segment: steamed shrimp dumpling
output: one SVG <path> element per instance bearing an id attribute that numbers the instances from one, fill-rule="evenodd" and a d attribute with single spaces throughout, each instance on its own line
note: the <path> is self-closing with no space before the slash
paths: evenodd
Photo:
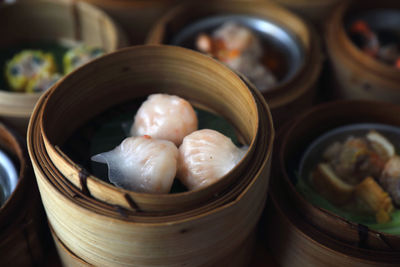
<path id="1" fill-rule="evenodd" d="M 184 138 L 179 150 L 179 159 L 177 176 L 186 187 L 191 190 L 204 187 L 217 181 L 231 170 L 243 157 L 247 151 L 247 147 L 241 148 L 236 147 L 231 140 L 231 139 L 216 131 L 208 129 L 202 129 L 194 132 Z"/>
<path id="2" fill-rule="evenodd" d="M 122 188 L 138 192 L 155 193 L 169 193 L 177 170 L 178 150 L 176 146 L 171 141 L 154 139 L 149 136 L 143 136 L 141 137 L 129 137 L 123 140 L 121 144 L 111 151 L 102 153 L 94 156 L 90 159 L 97 162 L 104 163 L 108 165 L 109 180 L 115 185 Z"/>
<path id="3" fill-rule="evenodd" d="M 154 138 L 168 140 L 179 146 L 185 136 L 196 130 L 198 126 L 198 120 L 195 111 L 189 102 L 177 96 L 164 94 L 154 94 L 149 96 L 147 100 L 142 104 L 135 116 L 133 125 L 130 131 L 131 136 L 136 136 L 149 135 Z"/>
<path id="4" fill-rule="evenodd" d="M 216 58 L 232 69 L 243 74 L 245 76 L 262 92 L 266 91 L 270 88 L 276 85 L 278 81 L 274 74 L 262 63 L 263 59 L 263 54 L 269 51 L 263 51 L 263 49 L 261 41 L 255 33 L 249 28 L 232 21 L 228 21 L 219 27 L 210 35 L 202 33 L 197 37 L 196 46 L 200 51 L 207 53 Z"/>

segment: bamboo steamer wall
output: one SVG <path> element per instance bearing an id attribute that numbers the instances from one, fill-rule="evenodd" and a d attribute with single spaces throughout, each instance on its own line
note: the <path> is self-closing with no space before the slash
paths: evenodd
<path id="1" fill-rule="evenodd" d="M 99 7 L 112 16 L 128 34 L 129 40 L 131 44 L 143 44 L 147 33 L 153 22 L 164 13 L 167 8 L 179 2 L 179 0 L 103 0 L 84 0 L 84 1 Z"/>
<path id="2" fill-rule="evenodd" d="M 349 221 L 331 212 L 313 205 L 306 200 L 296 189 L 290 178 L 296 170 L 292 169 L 300 163 L 293 162 L 310 143 L 324 133 L 340 126 L 357 123 L 379 123 L 400 126 L 399 114 L 400 106 L 381 102 L 359 101 L 342 101 L 340 102 L 333 102 L 318 106 L 304 113 L 296 119 L 284 126 L 279 133 L 274 154 L 273 173 L 270 191 L 270 200 L 266 211 L 268 215 L 267 224 L 267 239 L 272 252 L 282 266 L 322 265 L 327 266 L 400 266 L 400 237 L 370 229 L 365 226 L 361 227 L 357 224 Z"/>
<path id="3" fill-rule="evenodd" d="M 356 99 L 379 100 L 395 103 L 399 103 L 400 99 L 400 94 L 399 87 L 400 79 L 399 70 L 395 68 L 380 62 L 365 54 L 351 41 L 347 34 L 344 24 L 345 18 L 358 11 L 381 8 L 393 8 L 398 10 L 400 6 L 397 1 L 385 1 L 346 1 L 334 9 L 326 24 L 326 29 L 325 38 L 327 50 L 331 64 L 332 74 L 329 81 L 332 92 L 333 98 Z"/>
<path id="4" fill-rule="evenodd" d="M 25 145 L 20 136 L 3 123 L 0 123 L 0 147 L 12 158 L 19 163 L 19 168 L 18 172 L 19 176 L 17 185 L 12 194 L 0 208 L 0 261 L 2 266 L 37 266 L 43 264 L 45 252 L 45 245 L 44 241 L 46 233 L 43 208 L 40 202 L 39 194 L 27 156 Z"/>
<path id="5" fill-rule="evenodd" d="M 345 0 L 272 0 L 282 5 L 296 13 L 311 21 L 318 26 L 322 26 L 325 21 L 327 17 L 335 6 L 344 1 Z"/>
<path id="6" fill-rule="evenodd" d="M 155 22 L 147 37 L 147 44 L 167 44 L 172 37 L 180 32 L 184 27 L 197 20 L 211 16 L 232 14 L 243 15 L 247 15 L 266 20 L 276 24 L 284 30 L 295 36 L 304 51 L 304 61 L 297 71 L 295 75 L 288 80 L 280 83 L 263 94 L 271 109 L 273 115 L 275 127 L 278 127 L 286 121 L 308 107 L 315 103 L 316 90 L 318 86 L 318 80 L 322 65 L 322 54 L 319 41 L 315 32 L 312 27 L 297 16 L 291 12 L 269 1 L 222 1 L 202 3 L 197 2 L 184 2 L 171 9 Z"/>
<path id="7" fill-rule="evenodd" d="M 57 251 L 62 263 L 64 266 L 73 267 L 77 267 L 90 266 L 88 263 L 79 258 L 74 254 L 66 247 L 65 246 L 50 227 L 51 232 Z"/>
<path id="8" fill-rule="evenodd" d="M 240 245 L 238 249 L 226 257 L 226 258 L 219 262 L 214 264 L 214 266 L 222 266 L 226 265 L 231 266 L 246 266 L 250 261 L 249 257 L 250 257 L 254 248 L 254 238 L 256 237 L 252 234 L 245 242 Z M 55 234 L 53 230 L 52 232 L 53 238 L 59 255 L 64 266 L 74 267 L 89 266 L 93 266 L 80 258 L 71 252 L 61 241 Z"/>
<path id="9" fill-rule="evenodd" d="M 95 265 L 117 266 L 124 265 L 147 266 L 172 266 L 181 265 L 196 266 L 213 265 L 246 266 L 253 242 L 251 236 L 263 209 L 267 193 L 273 137 L 272 119 L 265 101 L 256 89 L 247 86 L 232 72 L 221 64 L 199 53 L 178 47 L 158 46 L 141 46 L 123 50 L 100 58 L 74 72 L 41 98 L 32 116 L 28 131 L 28 147 L 45 209 L 63 260 L 76 260 Z M 157 195 L 138 193 L 117 188 L 85 173 L 79 163 L 73 162 L 60 148 L 67 138 L 85 122 L 114 105 L 130 99 L 135 99 L 156 92 L 176 94 L 188 99 L 193 105 L 210 109 L 229 120 L 235 127 L 244 142 L 250 145 L 246 155 L 236 168 L 218 182 L 203 189 L 180 193 Z M 61 115 L 67 128 L 58 127 Z M 77 90 L 78 94 L 71 94 L 69 90 Z"/>
<path id="10" fill-rule="evenodd" d="M 8 4 L 0 3 L 0 23 L 8 27 L 0 27 L 0 36 L 1 34 L 0 46 L 6 48 L 20 43 L 44 41 L 77 41 L 82 42 L 88 45 L 101 47 L 107 52 L 111 52 L 126 44 L 126 39 L 123 34 L 117 27 L 108 15 L 92 5 L 71 0 L 47 0 L 25 1 L 21 0 L 14 4 Z M 34 106 L 41 94 L 39 93 L 20 93 L 0 90 L 0 115 L 19 129 L 21 133 L 25 134 L 30 115 Z"/>

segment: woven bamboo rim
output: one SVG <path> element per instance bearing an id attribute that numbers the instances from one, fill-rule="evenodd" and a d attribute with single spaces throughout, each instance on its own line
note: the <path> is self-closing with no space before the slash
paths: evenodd
<path id="1" fill-rule="evenodd" d="M 130 0 L 115 0 L 111 2 L 107 0 L 84 0 L 87 2 L 97 5 L 97 4 L 112 7 L 118 8 L 137 7 L 150 6 L 154 6 L 155 4 L 159 4 L 159 5 L 173 2 L 173 0 L 150 0 L 142 1 L 138 0 L 134 1 Z"/>
<path id="2" fill-rule="evenodd" d="M 82 170 L 63 155 L 50 154 L 62 152 L 52 143 L 57 135 L 55 128 L 46 128 L 48 123 L 58 117 L 57 113 L 53 114 L 54 118 L 48 117 L 46 111 L 51 106 L 52 102 L 68 104 L 59 92 L 78 81 L 84 84 L 83 76 L 88 74 L 82 70 L 92 71 L 91 67 L 95 68 L 97 75 L 103 65 L 112 66 L 113 59 L 133 60 L 147 71 L 151 71 L 138 59 L 142 57 L 153 64 L 150 69 L 158 69 L 158 61 L 166 63 L 169 57 L 184 65 L 178 72 L 181 78 L 195 84 L 196 76 L 185 77 L 184 73 L 195 69 L 197 74 L 208 73 L 207 80 L 223 91 L 211 73 L 223 74 L 222 79 L 232 79 L 233 85 L 241 88 L 244 84 L 229 70 L 217 62 L 203 55 L 183 48 L 171 47 L 144 46 L 122 50 L 94 61 L 66 78 L 56 88 L 42 97 L 34 111 L 28 131 L 28 147 L 48 218 L 59 239 L 76 255 L 91 264 L 99 265 L 138 264 L 161 263 L 165 266 L 187 263 L 191 266 L 216 263 L 240 246 L 253 230 L 262 211 L 268 185 L 269 169 L 273 135 L 272 119 L 264 100 L 255 89 L 239 91 L 240 98 L 247 96 L 255 105 L 246 108 L 258 119 L 249 119 L 247 131 L 254 136 L 244 134 L 245 130 L 240 131 L 250 145 L 250 149 L 242 162 L 216 186 L 192 192 L 158 196 L 129 192 L 106 184 L 91 176 L 87 177 L 87 185 L 90 195 L 83 193 L 80 182 L 75 186 L 72 177 Z M 112 192 L 119 198 L 98 200 L 101 196 L 101 188 L 105 188 L 106 196 Z M 130 72 L 122 62 L 118 63 L 117 72 Z M 175 248 L 166 255 L 163 249 L 171 246 Z M 192 95 L 189 100 L 196 100 L 196 91 L 192 90 Z M 213 98 L 207 97 L 208 107 L 212 106 Z M 59 104 L 60 114 L 69 114 Z M 227 232 L 226 222 L 235 222 Z M 80 91 L 80 99 L 84 99 L 85 91 Z M 74 125 L 68 122 L 71 128 L 79 127 L 78 122 Z M 226 115 L 223 110 L 232 110 L 224 106 L 220 112 Z M 112 70 L 109 75 L 119 77 Z M 241 179 L 233 179 L 234 173 Z M 91 116 L 100 111 L 93 110 Z M 60 140 L 67 136 L 58 135 Z M 191 63 L 183 63 L 182 58 Z M 161 67 L 163 72 L 169 68 Z M 151 78 L 160 77 L 150 74 Z M 114 203 L 122 199 L 121 204 Z M 66 168 L 73 172 L 65 172 Z M 185 95 L 181 90 L 179 95 Z M 235 123 L 240 124 L 240 118 Z M 167 89 L 158 87 L 162 91 Z M 228 180 L 231 184 L 225 185 Z M 211 254 L 205 257 L 206 252 Z"/>
<path id="3" fill-rule="evenodd" d="M 107 0 L 82 0 L 86 2 L 97 6 L 112 16 L 123 28 L 128 35 L 130 44 L 143 44 L 147 33 L 152 24 L 157 18 L 163 14 L 167 8 L 176 4 L 180 0 L 115 0 L 111 1 Z"/>
<path id="4" fill-rule="evenodd" d="M 327 16 L 331 12 L 332 8 L 345 0 L 317 0 L 319 1 L 313 0 L 273 0 L 276 2 L 297 13 L 317 24 L 317 26 L 323 26 L 319 24 L 324 22 Z"/>
<path id="5" fill-rule="evenodd" d="M 289 157 L 303 146 L 307 144 L 326 131 L 346 124 L 368 122 L 380 123 L 399 126 L 400 121 L 397 115 L 400 111 L 400 106 L 379 102 L 357 101 L 343 101 L 324 104 L 316 107 L 303 114 L 291 123 L 286 125 L 277 141 L 275 179 L 271 195 L 274 200 L 275 209 L 282 213 L 285 208 L 281 207 L 290 205 L 289 214 L 283 215 L 286 220 L 291 220 L 289 228 L 302 228 L 301 224 L 307 225 L 304 231 L 305 238 L 311 237 L 321 243 L 320 252 L 326 249 L 331 249 L 331 242 L 339 245 L 332 245 L 335 253 L 341 253 L 358 261 L 369 259 L 373 264 L 393 262 L 394 265 L 400 263 L 399 251 L 400 247 L 400 237 L 369 229 L 349 221 L 331 212 L 313 205 L 304 199 L 296 190 L 290 179 L 286 164 Z M 314 233 L 321 233 L 321 238 L 314 237 Z M 368 253 L 368 256 L 362 256 L 362 253 Z M 325 243 L 327 239 L 332 239 L 327 244 Z M 346 249 L 338 249 L 341 245 Z"/>
<path id="6" fill-rule="evenodd" d="M 316 85 L 322 66 L 322 54 L 319 41 L 315 32 L 312 27 L 297 16 L 291 12 L 271 2 L 227 1 L 222 0 L 220 1 L 203 3 L 189 2 L 182 3 L 171 9 L 155 23 L 148 35 L 146 43 L 151 44 L 157 44 L 166 43 L 171 34 L 175 34 L 180 30 L 189 22 L 196 18 L 210 16 L 218 14 L 242 14 L 263 18 L 273 22 L 290 32 L 299 40 L 303 47 L 304 51 L 304 63 L 292 78 L 284 82 L 279 83 L 276 87 L 272 88 L 263 94 L 269 105 L 275 121 L 275 125 L 279 125 L 297 113 L 312 105 L 314 101 Z"/>
<path id="7" fill-rule="evenodd" d="M 130 90 L 126 95 L 115 90 L 109 93 L 109 96 L 99 94 L 99 99 L 94 99 L 92 80 L 83 85 L 83 79 L 89 72 L 69 80 L 71 88 L 78 85 L 82 88 L 78 94 L 74 94 L 72 99 L 69 90 L 58 90 L 51 94 L 52 98 L 45 103 L 41 123 L 43 139 L 47 153 L 54 164 L 75 186 L 82 188 L 80 178 L 84 170 L 72 162 L 61 150 L 57 148 L 57 144 L 62 144 L 69 135 L 81 124 L 89 118 L 101 112 L 106 108 L 127 98 L 138 97 L 153 91 L 156 86 L 162 87 L 156 91 L 177 94 L 203 106 L 207 106 L 226 117 L 234 124 L 250 147 L 248 154 L 238 166 L 239 171 L 230 175 L 204 190 L 197 190 L 185 193 L 160 195 L 156 198 L 148 194 L 140 194 L 116 188 L 92 176 L 87 177 L 87 186 L 92 196 L 112 204 L 116 204 L 131 210 L 152 211 L 167 211 L 180 210 L 198 204 L 197 201 L 208 199 L 238 178 L 238 174 L 242 174 L 244 166 L 247 165 L 254 152 L 257 137 L 259 114 L 253 98 L 244 83 L 233 73 L 214 61 L 209 61 L 209 58 L 185 49 L 165 48 L 136 48 L 136 53 L 121 52 L 120 58 L 126 55 L 122 63 L 117 61 L 112 57 L 103 60 L 101 64 L 107 66 L 118 65 L 112 74 L 124 79 L 125 75 L 119 66 L 123 63 L 133 70 L 132 75 L 145 78 L 141 81 L 137 81 L 149 91 Z M 146 72 L 153 72 L 153 75 L 162 75 L 180 78 L 180 81 L 170 82 L 170 90 L 164 82 L 156 84 L 145 79 Z M 205 92 L 198 86 L 191 92 L 184 92 L 183 88 L 194 82 L 199 83 L 203 82 L 203 76 L 192 82 L 194 71 L 207 75 L 208 79 L 204 85 L 209 91 Z M 217 95 L 210 86 L 210 81 L 216 83 L 221 82 L 218 86 L 219 91 L 225 90 L 222 96 Z M 63 123 L 70 125 L 69 129 L 61 129 L 53 126 L 63 117 Z M 80 102 L 91 108 L 85 111 L 76 108 Z M 230 90 L 236 86 L 240 86 L 240 90 L 233 95 Z M 169 63 L 171 58 L 180 60 L 179 64 Z M 236 102 L 237 106 L 233 108 L 231 102 L 237 99 L 241 99 Z M 124 98 L 109 99 L 114 95 L 119 95 Z M 223 83 L 222 77 L 228 77 L 226 81 L 233 81 L 228 83 Z M 149 57 L 154 63 L 145 65 Z M 84 103 L 89 97 L 93 99 L 91 103 Z M 130 62 L 142 62 L 134 67 Z M 193 194 L 197 194 L 196 202 L 193 202 Z M 61 108 L 60 102 L 64 102 L 65 110 Z M 93 106 L 95 102 L 99 106 L 98 110 Z M 190 68 L 190 72 L 185 73 L 185 68 Z M 107 103 L 101 102 L 101 99 L 107 99 Z M 101 81 L 95 86 L 101 86 Z M 97 103 L 103 103 L 103 108 Z M 148 76 L 149 77 L 152 81 L 154 76 Z M 135 203 L 134 208 L 130 200 Z M 207 102 L 201 100 L 202 96 Z M 67 119 L 70 113 L 71 118 Z"/>
<path id="8" fill-rule="evenodd" d="M 43 263 L 44 256 L 43 235 L 43 230 L 44 223 L 42 215 L 44 215 L 40 203 L 39 195 L 27 157 L 27 154 L 23 140 L 17 133 L 2 122 L 0 122 L 0 142 L 1 148 L 7 152 L 7 154 L 18 162 L 19 173 L 17 186 L 10 196 L 0 208 L 0 256 L 2 264 L 9 266 L 13 265 L 22 266 L 38 264 Z"/>
<path id="9" fill-rule="evenodd" d="M 42 41 L 57 40 L 63 42 L 74 40 L 81 41 L 86 44 L 101 47 L 107 52 L 113 51 L 126 44 L 126 38 L 119 28 L 117 27 L 109 16 L 99 9 L 89 4 L 72 0 L 38 0 L 36 1 L 19 1 L 14 4 L 0 4 L 0 21 L 4 25 L 9 25 L 9 27 L 3 27 L 0 31 L 2 37 L 0 42 L 1 46 L 11 46 L 16 43 L 30 41 Z M 0 90 L 0 114 L 14 124 L 25 133 L 29 118 L 34 106 L 42 93 L 23 93 Z M 29 27 L 26 26 L 28 22 Z"/>
<path id="10" fill-rule="evenodd" d="M 284 5 L 290 5 L 302 7 L 307 6 L 319 7 L 323 7 L 327 5 L 331 5 L 339 1 L 337 0 L 323 0 L 319 1 L 309 0 L 276 0 L 274 1 Z"/>
<path id="11" fill-rule="evenodd" d="M 336 91 L 336 97 L 351 99 L 361 99 L 386 101 L 394 103 L 398 103 L 400 99 L 399 89 L 398 85 L 400 81 L 399 70 L 366 55 L 349 39 L 344 24 L 344 18 L 353 12 L 365 10 L 381 8 L 393 8 L 400 9 L 399 3 L 394 1 L 385 0 L 377 2 L 375 1 L 356 1 L 345 1 L 334 9 L 331 15 L 326 22 L 326 31 L 325 38 L 327 50 L 334 72 L 333 77 L 337 86 L 334 90 Z"/>

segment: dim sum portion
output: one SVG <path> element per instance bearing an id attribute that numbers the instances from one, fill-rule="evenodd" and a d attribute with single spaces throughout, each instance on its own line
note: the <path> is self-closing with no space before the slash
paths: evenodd
<path id="1" fill-rule="evenodd" d="M 82 65 L 89 62 L 94 59 L 104 54 L 103 50 L 99 48 L 82 45 L 73 48 L 66 52 L 63 58 L 64 72 L 66 74 L 70 73 L 72 71 Z"/>
<path id="2" fill-rule="evenodd" d="M 348 29 L 349 35 L 354 44 L 360 48 L 366 55 L 376 59 L 390 66 L 400 69 L 400 39 L 399 34 L 397 30 L 398 26 L 394 28 L 390 28 L 391 25 L 388 22 L 388 26 L 380 28 L 370 27 L 374 25 L 365 20 L 359 19 L 352 22 Z M 387 18 L 391 15 L 386 14 Z"/>
<path id="3" fill-rule="evenodd" d="M 332 203 L 354 213 L 374 215 L 378 223 L 383 223 L 392 220 L 390 215 L 394 210 L 393 204 L 400 205 L 400 157 L 396 155 L 394 146 L 382 135 L 375 131 L 370 131 L 365 136 L 357 137 L 350 136 L 343 142 L 336 142 L 328 146 L 323 153 L 323 161 L 318 163 L 311 176 L 311 183 L 316 191 Z"/>
<path id="4" fill-rule="evenodd" d="M 396 205 L 400 206 L 400 158 L 399 156 L 395 156 L 391 158 L 390 158 L 387 163 L 386 163 L 382 174 L 379 178 L 379 181 L 383 188 L 389 193 L 393 200 Z"/>
<path id="5" fill-rule="evenodd" d="M 189 102 L 177 96 L 164 94 L 153 94 L 148 97 L 139 108 L 134 117 L 134 122 L 131 128 L 132 137 L 128 137 L 118 146 L 114 150 L 96 155 L 92 157 L 93 161 L 108 164 L 108 178 L 114 185 L 137 192 L 158 193 L 166 193 L 170 191 L 174 177 L 178 178 L 182 185 L 176 184 L 178 191 L 184 190 L 183 186 L 190 190 L 203 188 L 219 180 L 235 167 L 247 152 L 247 147 L 237 148 L 230 138 L 217 131 L 209 129 L 198 130 L 198 119 L 195 111 Z M 176 192 L 174 187 L 172 191 Z"/>
<path id="6" fill-rule="evenodd" d="M 263 93 L 273 86 L 277 84 L 277 78 L 263 65 L 261 61 L 264 52 L 260 41 L 256 35 L 248 28 L 233 22 L 226 22 L 218 28 L 210 35 L 203 33 L 199 34 L 196 41 L 196 46 L 199 51 L 209 54 L 225 64 L 232 69 L 241 73 L 244 75 Z"/>
<path id="7" fill-rule="evenodd" d="M 168 193 L 170 190 L 177 171 L 178 151 L 177 147 L 170 141 L 154 139 L 149 136 L 143 136 L 139 137 L 128 137 L 118 146 L 113 150 L 96 155 L 91 158 L 94 161 L 108 164 L 109 179 L 113 184 L 119 187 L 137 192 L 154 193 Z"/>
<path id="8" fill-rule="evenodd" d="M 132 136 L 137 136 L 148 135 L 154 138 L 168 140 L 174 143 L 178 146 L 181 144 L 184 137 L 194 131 L 198 129 L 198 120 L 195 111 L 189 102 L 177 96 L 164 94 L 154 94 L 149 96 L 147 100 L 142 104 L 135 116 L 134 123 L 131 128 L 130 132 Z"/>
<path id="9" fill-rule="evenodd" d="M 59 80 L 62 76 L 61 74 L 57 73 L 51 74 L 47 72 L 43 72 L 35 77 L 29 81 L 26 88 L 26 92 L 31 93 L 44 91 L 48 89 Z"/>
<path id="10" fill-rule="evenodd" d="M 98 48 L 82 45 L 78 45 L 69 49 L 61 44 L 48 45 L 47 43 L 43 45 L 43 50 L 36 50 L 27 49 L 15 54 L 5 63 L 4 70 L 6 81 L 10 90 L 17 92 L 33 93 L 42 92 L 48 89 L 62 77 L 63 72 L 67 74 L 81 65 L 103 54 L 102 50 Z M 63 67 L 60 61 L 63 61 Z M 33 45 L 36 47 L 41 45 Z"/>
<path id="11" fill-rule="evenodd" d="M 190 190 L 201 188 L 216 182 L 236 166 L 238 162 L 242 159 L 247 151 L 247 147 L 241 148 L 236 147 L 232 142 L 231 139 L 216 131 L 208 129 L 202 129 L 194 132 L 184 138 L 179 150 L 179 155 L 178 172 L 177 176 L 184 185 Z"/>
<path id="12" fill-rule="evenodd" d="M 8 84 L 13 91 L 22 92 L 33 92 L 44 91 L 56 81 L 57 81 L 60 76 L 56 73 L 57 71 L 56 63 L 52 54 L 43 52 L 38 50 L 23 50 L 23 51 L 15 55 L 11 60 L 6 63 L 5 74 Z"/>

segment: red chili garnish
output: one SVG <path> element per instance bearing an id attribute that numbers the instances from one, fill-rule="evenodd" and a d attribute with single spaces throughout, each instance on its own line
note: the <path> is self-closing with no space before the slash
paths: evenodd
<path id="1" fill-rule="evenodd" d="M 400 69 L 400 57 L 396 59 L 398 60 L 395 61 L 395 68 Z"/>
<path id="2" fill-rule="evenodd" d="M 365 35 L 370 35 L 372 31 L 371 30 L 366 22 L 362 20 L 357 20 L 351 25 L 350 30 L 351 33 L 357 33 Z"/>

